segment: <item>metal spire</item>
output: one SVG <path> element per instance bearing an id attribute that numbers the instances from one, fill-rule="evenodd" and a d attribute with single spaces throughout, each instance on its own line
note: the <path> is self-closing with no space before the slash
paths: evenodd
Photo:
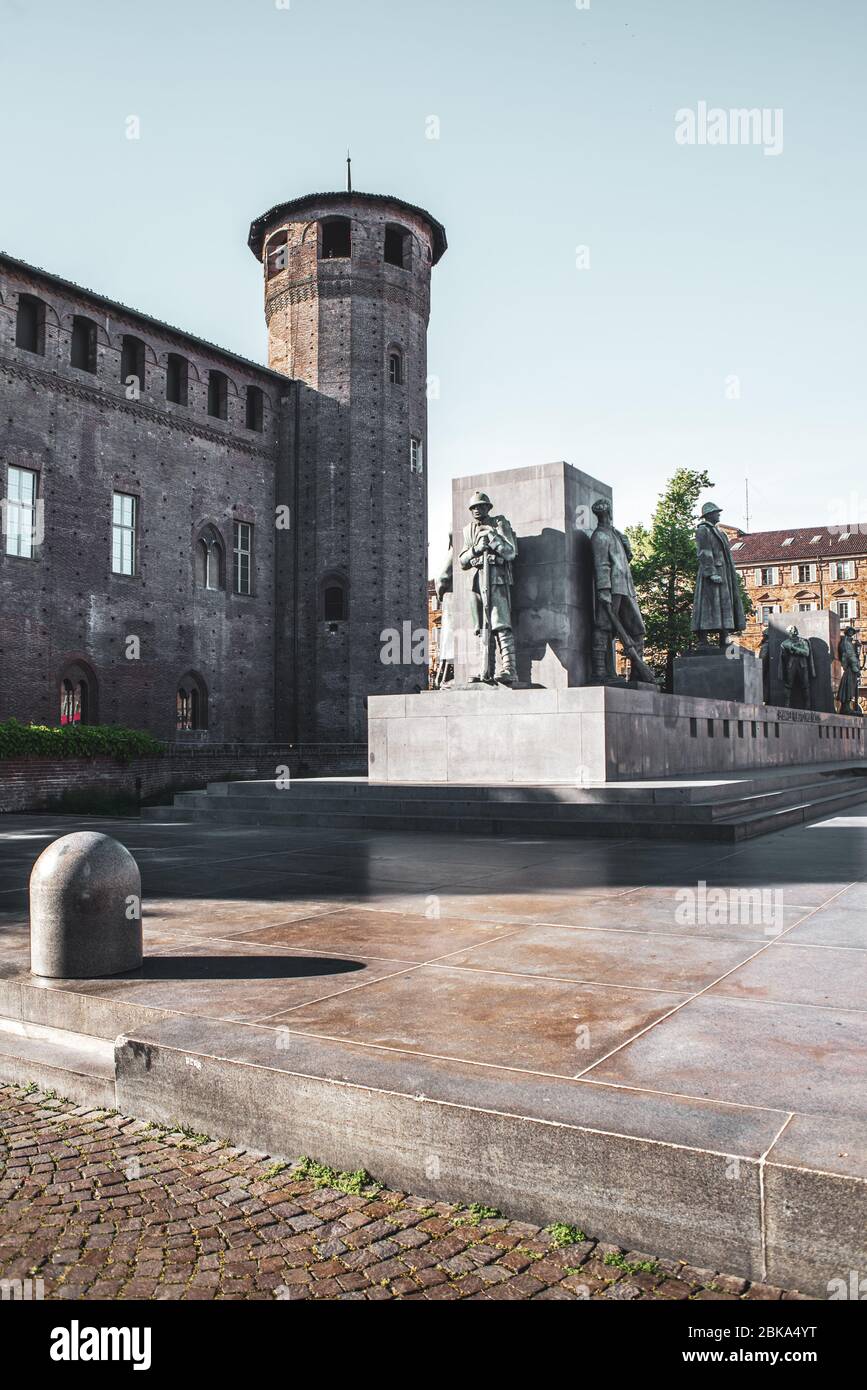
<path id="1" fill-rule="evenodd" d="M 351 158 L 349 149 L 347 149 L 347 158 L 346 162 L 347 166 L 347 193 L 352 193 L 351 163 Z"/>

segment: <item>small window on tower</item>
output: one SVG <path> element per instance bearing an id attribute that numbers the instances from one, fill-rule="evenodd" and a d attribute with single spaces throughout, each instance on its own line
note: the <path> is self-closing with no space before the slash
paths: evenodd
<path id="1" fill-rule="evenodd" d="M 16 319 L 16 346 L 34 354 L 45 355 L 45 304 L 36 297 L 28 294 L 20 294 Z"/>
<path id="2" fill-rule="evenodd" d="M 188 402 L 188 361 L 182 356 L 175 353 L 169 353 L 167 358 L 166 379 L 166 398 L 169 402 L 185 406 Z"/>
<path id="3" fill-rule="evenodd" d="M 410 440 L 410 468 L 411 472 L 419 475 L 423 475 L 423 447 L 421 439 L 414 436 Z"/>
<path id="4" fill-rule="evenodd" d="M 262 432 L 263 428 L 264 408 L 264 399 L 262 390 L 255 386 L 246 386 L 246 427 L 251 430 Z"/>
<path id="5" fill-rule="evenodd" d="M 338 580 L 330 580 L 326 585 L 323 592 L 323 617 L 325 621 L 343 621 L 346 617 L 346 597 L 344 585 Z"/>
<path id="6" fill-rule="evenodd" d="M 75 315 L 73 321 L 70 348 L 70 363 L 72 367 L 92 373 L 97 371 L 97 333 L 96 324 L 86 316 Z"/>
<path id="7" fill-rule="evenodd" d="M 399 349 L 394 348 L 389 351 L 389 384 L 396 386 L 404 385 L 403 356 Z"/>
<path id="8" fill-rule="evenodd" d="M 397 266 L 403 269 L 408 269 L 410 264 L 410 235 L 400 226 L 387 226 L 385 230 L 384 258 L 386 263 Z"/>
<path id="9" fill-rule="evenodd" d="M 321 227 L 320 253 L 321 259 L 347 259 L 351 257 L 351 219 L 344 217 L 335 217 L 322 222 Z"/>
<path id="10" fill-rule="evenodd" d="M 228 379 L 225 374 L 217 370 L 210 370 L 208 384 L 208 415 L 224 420 L 228 419 Z"/>
<path id="11" fill-rule="evenodd" d="M 269 279 L 287 268 L 287 232 L 284 230 L 275 234 L 269 241 L 266 258 L 266 274 Z"/>

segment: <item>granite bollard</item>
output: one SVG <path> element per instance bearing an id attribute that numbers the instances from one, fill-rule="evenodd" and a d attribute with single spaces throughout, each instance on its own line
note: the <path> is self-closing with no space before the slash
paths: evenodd
<path id="1" fill-rule="evenodd" d="M 114 975 L 139 968 L 143 961 L 140 872 L 134 857 L 122 844 L 107 835 L 88 831 L 68 834 L 52 842 L 37 859 L 30 878 L 31 973 L 50 978 L 81 978 Z"/>

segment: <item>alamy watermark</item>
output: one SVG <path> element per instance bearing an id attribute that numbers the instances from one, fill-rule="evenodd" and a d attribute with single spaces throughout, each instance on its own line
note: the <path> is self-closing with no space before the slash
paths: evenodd
<path id="1" fill-rule="evenodd" d="M 680 108 L 675 114 L 675 141 L 680 145 L 736 146 L 741 145 L 761 146 L 765 156 L 779 156 L 783 151 L 783 108 L 730 108 L 710 107 L 706 101 L 699 101 L 696 108 Z"/>

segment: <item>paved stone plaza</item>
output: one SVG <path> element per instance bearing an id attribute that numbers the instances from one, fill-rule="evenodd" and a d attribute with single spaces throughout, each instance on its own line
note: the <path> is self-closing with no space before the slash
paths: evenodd
<path id="1" fill-rule="evenodd" d="M 0 1085 L 0 1279 L 41 1281 L 41 1296 L 50 1299 L 450 1299 L 781 1300 L 801 1297 L 778 1288 L 581 1238 L 579 1231 L 549 1230 L 495 1216 L 478 1203 L 458 1208 L 336 1176 L 337 1188 L 298 1177 L 291 1167 L 201 1136 L 168 1133 L 140 1121 L 71 1105 L 39 1091 Z M 361 1193 L 345 1192 L 344 1186 L 362 1186 Z"/>
<path id="2" fill-rule="evenodd" d="M 362 1168 L 429 1201 L 480 1201 L 541 1226 L 557 1221 L 580 1225 L 589 1236 L 820 1295 L 826 1279 L 855 1268 L 863 1231 L 867 1049 L 867 810 L 744 846 L 542 841 L 275 828 L 13 817 L 2 822 L 0 1014 L 28 1020 L 38 1060 L 40 1024 L 91 1036 L 96 1051 L 91 1082 L 108 1106 L 115 1091 L 114 1036 L 136 1039 L 117 1051 L 117 1105 L 140 1118 L 179 1122 L 289 1161 L 304 1151 L 339 1168 Z M 84 825 L 113 834 L 131 849 L 142 870 L 146 959 L 143 971 L 110 979 L 58 982 L 30 977 L 25 889 L 30 866 L 49 839 Z M 595 1163 L 604 1176 L 602 1186 L 580 1185 Z M 707 1254 L 700 1262 L 689 1251 L 696 1240 Z"/>

